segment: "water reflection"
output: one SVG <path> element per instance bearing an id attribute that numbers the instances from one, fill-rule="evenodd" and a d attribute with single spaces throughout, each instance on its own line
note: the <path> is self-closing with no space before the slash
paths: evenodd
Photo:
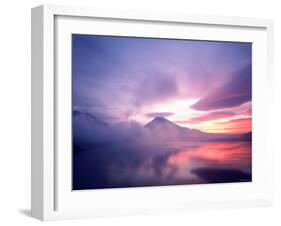
<path id="1" fill-rule="evenodd" d="M 104 144 L 98 143 L 82 149 L 75 146 L 73 158 L 73 189 L 107 188 L 140 186 L 150 186 L 205 183 L 230 182 L 251 181 L 251 142 L 192 142 L 172 142 L 164 144 L 158 144 L 142 145 L 118 143 L 110 143 Z"/>

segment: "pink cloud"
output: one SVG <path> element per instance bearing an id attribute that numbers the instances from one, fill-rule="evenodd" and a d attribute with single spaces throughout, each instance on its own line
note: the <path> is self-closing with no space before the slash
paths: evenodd
<path id="1" fill-rule="evenodd" d="M 236 115 L 235 113 L 228 111 L 214 111 L 216 112 L 212 112 L 198 117 L 194 117 L 189 120 L 188 122 L 191 123 L 196 123 L 204 121 L 210 121 L 224 118 L 228 118 L 232 117 Z"/>

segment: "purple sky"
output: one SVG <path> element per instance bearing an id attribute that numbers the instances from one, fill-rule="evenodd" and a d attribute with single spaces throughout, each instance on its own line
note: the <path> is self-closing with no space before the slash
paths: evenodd
<path id="1" fill-rule="evenodd" d="M 88 112 L 104 121 L 112 124 L 122 122 L 136 121 L 142 124 L 148 123 L 153 117 L 160 116 L 165 117 L 183 126 L 192 127 L 208 130 L 217 123 L 227 122 L 226 120 L 231 120 L 250 117 L 251 105 L 251 43 L 217 42 L 158 39 L 117 37 L 86 35 L 73 35 L 73 109 Z"/>

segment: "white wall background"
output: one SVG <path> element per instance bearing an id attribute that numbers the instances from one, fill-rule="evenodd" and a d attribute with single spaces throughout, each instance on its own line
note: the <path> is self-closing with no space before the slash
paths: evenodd
<path id="1" fill-rule="evenodd" d="M 1 28 L 0 43 L 0 102 L 1 106 L 0 123 L 0 154 L 0 225 L 37 225 L 43 223 L 29 216 L 30 200 L 30 72 L 30 8 L 45 3 L 52 3 L 48 0 L 43 1 L 27 0 L 7 0 L 1 2 L 0 21 Z M 272 147 L 275 152 L 275 176 L 276 203 L 274 207 L 264 208 L 202 211 L 172 214 L 152 215 L 125 217 L 104 218 L 89 220 L 83 220 L 52 222 L 47 224 L 60 225 L 170 225 L 229 225 L 281 225 L 281 153 L 281 147 L 280 143 L 281 135 L 280 127 L 281 105 L 281 81 L 279 64 L 281 60 L 280 50 L 281 44 L 281 7 L 278 0 L 262 0 L 258 1 L 242 0 L 234 0 L 230 1 L 220 0 L 205 1 L 201 0 L 166 0 L 82 0 L 78 1 L 70 0 L 57 0 L 52 2 L 60 4 L 88 6 L 102 8 L 145 10 L 199 14 L 224 15 L 271 18 L 275 20 L 275 106 L 272 110 L 273 115 L 270 126 Z"/>

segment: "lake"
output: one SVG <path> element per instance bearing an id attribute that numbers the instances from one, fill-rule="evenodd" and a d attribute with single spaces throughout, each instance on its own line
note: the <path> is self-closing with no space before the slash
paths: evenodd
<path id="1" fill-rule="evenodd" d="M 127 142 L 117 143 L 96 143 L 82 147 L 74 146 L 73 155 L 73 190 L 86 189 L 116 188 L 127 187 L 154 186 L 191 184 L 220 183 L 233 182 L 246 182 L 251 181 L 251 142 L 246 141 L 240 142 L 202 142 L 181 141 L 176 142 L 141 144 Z"/>

